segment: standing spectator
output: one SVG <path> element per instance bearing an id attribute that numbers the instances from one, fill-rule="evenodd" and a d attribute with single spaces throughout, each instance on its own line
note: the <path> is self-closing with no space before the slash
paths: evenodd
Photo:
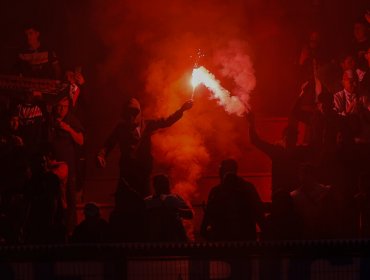
<path id="1" fill-rule="evenodd" d="M 40 28 L 33 24 L 34 25 L 27 25 L 24 29 L 26 39 L 27 47 L 19 52 L 16 67 L 16 73 L 22 76 L 31 78 L 54 79 L 61 79 L 61 70 L 59 62 L 55 52 L 44 46 L 41 41 L 41 35 Z M 31 160 L 37 157 L 42 153 L 42 149 L 45 145 L 46 131 L 46 117 L 47 115 L 45 102 L 43 101 L 41 92 L 35 91 L 30 91 L 25 93 L 23 98 L 16 107 L 17 109 L 20 122 L 20 130 L 24 138 L 26 152 Z"/>
<path id="2" fill-rule="evenodd" d="M 77 147 L 83 145 L 84 139 L 83 129 L 80 123 L 70 111 L 71 105 L 71 100 L 67 97 L 63 97 L 57 104 L 54 109 L 53 119 L 51 121 L 50 135 L 49 137 L 50 145 L 53 157 L 55 160 L 65 162 L 68 166 L 68 175 L 66 191 L 67 212 L 66 214 L 68 232 L 71 234 L 76 223 L 76 164 L 78 159 L 77 156 Z"/>
<path id="3" fill-rule="evenodd" d="M 84 219 L 75 229 L 71 238 L 71 242 L 76 243 L 101 243 L 109 241 L 109 229 L 108 224 L 105 220 L 100 217 L 100 210 L 98 206 L 94 203 L 89 203 L 85 204 L 84 211 Z"/>
<path id="4" fill-rule="evenodd" d="M 36 78 L 59 79 L 63 76 L 62 75 L 60 64 L 55 52 L 44 46 L 41 42 L 41 35 L 40 28 L 33 24 L 25 26 L 24 31 L 26 38 L 27 43 L 27 47 L 18 54 L 18 61 L 16 65 L 16 71 L 21 75 L 27 77 Z"/>
<path id="5" fill-rule="evenodd" d="M 309 156 L 313 156 L 309 147 L 301 146 L 297 145 L 297 140 L 298 132 L 296 127 L 292 125 L 288 125 L 283 131 L 283 137 L 282 144 L 277 144 L 275 145 L 267 142 L 260 138 L 256 130 L 253 113 L 249 113 L 248 117 L 249 127 L 249 135 L 251 143 L 268 156 L 272 162 L 272 196 L 277 192 L 283 191 L 290 192 L 299 184 L 299 173 L 298 171 L 300 163 L 307 161 Z"/>
<path id="6" fill-rule="evenodd" d="M 191 208 L 180 195 L 171 193 L 169 178 L 165 175 L 158 175 L 153 178 L 154 195 L 149 196 L 145 200 L 148 216 L 148 220 L 149 240 L 154 241 L 187 241 L 188 239 L 184 227 L 182 223 L 182 219 L 193 219 L 193 212 Z"/>
<path id="7" fill-rule="evenodd" d="M 193 105 L 192 101 L 185 102 L 175 113 L 166 118 L 154 119 L 146 120 L 142 117 L 140 104 L 137 99 L 132 98 L 123 106 L 122 119 L 116 126 L 106 141 L 104 146 L 97 155 L 98 163 L 101 167 L 105 167 L 106 163 L 105 158 L 118 143 L 121 151 L 120 164 L 120 178 L 127 182 L 129 186 L 137 191 L 143 198 L 149 195 L 150 183 L 150 177 L 152 170 L 152 166 L 153 158 L 151 154 L 151 137 L 157 130 L 171 126 L 181 118 L 184 112 L 190 109 Z"/>
<path id="8" fill-rule="evenodd" d="M 205 212 L 201 227 L 201 232 L 202 236 L 209 240 L 218 241 L 257 240 L 256 223 L 263 230 L 264 219 L 262 202 L 254 186 L 237 175 L 238 166 L 236 161 L 232 159 L 222 160 L 219 171 L 220 179 L 220 184 L 211 189 L 209 194 Z"/>

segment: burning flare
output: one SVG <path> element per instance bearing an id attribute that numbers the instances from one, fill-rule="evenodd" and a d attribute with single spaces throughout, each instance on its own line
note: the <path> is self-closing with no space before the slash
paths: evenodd
<path id="1" fill-rule="evenodd" d="M 223 106 L 229 114 L 235 114 L 239 116 L 243 116 L 243 114 L 247 111 L 247 107 L 241 102 L 239 98 L 235 96 L 231 96 L 230 92 L 222 87 L 222 86 L 212 73 L 209 72 L 205 67 L 201 66 L 193 69 L 191 83 L 193 87 L 193 96 L 196 87 L 200 84 L 204 84 L 213 94 L 212 98 L 217 100 L 219 105 Z"/>

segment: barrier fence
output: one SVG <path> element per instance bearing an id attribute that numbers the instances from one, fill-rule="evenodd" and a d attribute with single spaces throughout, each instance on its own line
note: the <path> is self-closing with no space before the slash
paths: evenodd
<path id="1" fill-rule="evenodd" d="M 101 244 L 6 246 L 0 247 L 0 279 L 39 280 L 86 280 L 115 279 L 163 280 L 233 279 L 364 279 L 370 279 L 370 240 L 323 240 L 318 241 L 246 242 L 204 243 L 139 243 Z"/>

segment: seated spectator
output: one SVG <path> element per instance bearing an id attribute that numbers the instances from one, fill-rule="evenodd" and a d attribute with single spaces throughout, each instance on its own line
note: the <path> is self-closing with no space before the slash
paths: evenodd
<path id="1" fill-rule="evenodd" d="M 74 230 L 73 234 L 71 238 L 71 242 L 76 243 L 100 243 L 109 241 L 109 228 L 108 224 L 105 220 L 100 217 L 100 210 L 98 206 L 94 203 L 86 203 L 84 209 L 84 214 L 85 218 Z"/>
<path id="2" fill-rule="evenodd" d="M 186 241 L 188 240 L 185 229 L 182 223 L 182 219 L 193 219 L 193 212 L 191 208 L 181 196 L 176 194 L 172 194 L 170 188 L 170 183 L 168 177 L 165 175 L 158 175 L 153 177 L 154 196 L 153 194 L 145 199 L 145 203 L 148 215 L 148 222 L 149 240 L 154 241 Z"/>

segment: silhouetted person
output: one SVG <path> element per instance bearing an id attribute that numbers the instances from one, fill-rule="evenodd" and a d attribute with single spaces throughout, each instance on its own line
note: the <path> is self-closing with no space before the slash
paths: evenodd
<path id="1" fill-rule="evenodd" d="M 249 124 L 249 135 L 251 143 L 268 156 L 272 162 L 272 195 L 279 191 L 291 191 L 299 185 L 299 173 L 298 171 L 300 163 L 306 161 L 309 156 L 311 156 L 307 147 L 297 145 L 297 140 L 298 132 L 296 127 L 292 125 L 288 125 L 283 131 L 283 143 L 274 145 L 263 140 L 257 135 L 253 113 L 249 113 L 247 117 Z"/>
<path id="2" fill-rule="evenodd" d="M 264 221 L 263 206 L 259 196 L 254 186 L 237 175 L 237 161 L 230 159 L 222 161 L 219 171 L 220 179 L 220 184 L 211 189 L 209 194 L 204 216 L 201 227 L 201 232 L 202 236 L 209 240 L 218 241 L 253 240 L 256 240 L 256 223 L 262 230 Z"/>
<path id="3" fill-rule="evenodd" d="M 143 198 L 121 178 L 119 182 L 117 190 L 115 194 L 115 206 L 109 218 L 109 224 L 111 229 L 113 241 L 120 242 L 133 242 L 146 240 L 147 232 L 147 224 L 145 204 Z"/>
<path id="4" fill-rule="evenodd" d="M 19 117 L 11 113 L 6 119 L 6 126 L 0 133 L 0 215 L 3 215 L 3 221 L 7 221 L 10 223 L 13 234 L 6 239 L 10 242 L 14 242 L 18 241 L 20 229 L 24 214 L 24 203 L 23 199 L 24 191 L 24 186 L 28 179 L 29 162 L 25 154 L 24 145 L 23 140 L 19 132 Z"/>
<path id="5" fill-rule="evenodd" d="M 54 174 L 44 169 L 42 163 L 40 163 L 40 170 L 32 170 L 32 175 L 31 179 L 26 186 L 26 196 L 28 200 L 28 210 L 25 218 L 24 231 L 24 239 L 26 243 L 64 243 L 66 240 L 66 229 L 63 223 L 63 216 L 60 204 L 60 182 L 58 177 Z"/>
<path id="6" fill-rule="evenodd" d="M 70 112 L 71 108 L 71 100 L 67 97 L 63 97 L 55 106 L 50 126 L 49 143 L 53 159 L 60 162 L 65 162 L 68 166 L 68 176 L 66 188 L 66 201 L 67 205 L 66 214 L 66 220 L 68 229 L 70 234 L 72 233 L 77 221 L 76 210 L 77 197 L 76 196 L 76 179 L 78 155 L 78 147 L 84 144 L 84 139 L 83 128 L 78 119 Z"/>
<path id="7" fill-rule="evenodd" d="M 86 203 L 84 209 L 84 220 L 78 225 L 76 227 L 71 238 L 71 242 L 76 243 L 99 243 L 106 242 L 110 240 L 109 235 L 109 225 L 105 220 L 100 217 L 100 210 L 98 206 L 94 203 Z"/>
<path id="8" fill-rule="evenodd" d="M 145 120 L 142 116 L 139 100 L 132 98 L 124 105 L 122 112 L 122 120 L 116 126 L 106 141 L 103 148 L 97 155 L 99 165 L 105 168 L 106 162 L 106 157 L 117 143 L 120 148 L 121 154 L 119 166 L 120 166 L 120 177 L 127 182 L 130 187 L 135 189 L 143 198 L 150 194 L 150 177 L 152 170 L 153 158 L 151 154 L 151 137 L 157 130 L 171 126 L 181 118 L 184 112 L 192 107 L 193 103 L 189 101 L 185 103 L 173 114 L 166 118 Z"/>
<path id="9" fill-rule="evenodd" d="M 271 214 L 266 217 L 265 231 L 264 234 L 264 238 L 268 240 L 291 240 L 300 239 L 301 235 L 302 228 L 300 219 L 294 204 L 292 198 L 288 192 L 277 192 L 272 198 Z"/>
<path id="10" fill-rule="evenodd" d="M 145 203 L 148 215 L 148 226 L 149 240 L 152 241 L 163 241 L 162 242 L 177 241 L 183 242 L 188 240 L 185 229 L 182 223 L 182 219 L 193 219 L 193 211 L 186 201 L 179 195 L 171 193 L 170 181 L 166 175 L 158 175 L 153 178 L 154 195 L 150 196 L 145 199 Z"/>
<path id="11" fill-rule="evenodd" d="M 329 211 L 330 207 L 330 194 L 331 187 L 322 185 L 318 183 L 315 174 L 315 170 L 313 166 L 309 164 L 304 164 L 300 166 L 300 177 L 301 182 L 299 187 L 291 193 L 295 208 L 302 222 L 302 239 L 319 239 L 331 237 L 331 230 L 330 226 L 332 222 Z"/>

